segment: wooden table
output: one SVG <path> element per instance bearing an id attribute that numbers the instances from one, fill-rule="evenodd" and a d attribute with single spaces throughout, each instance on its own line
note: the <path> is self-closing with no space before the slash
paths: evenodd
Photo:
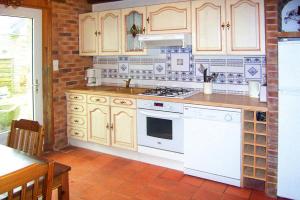
<path id="1" fill-rule="evenodd" d="M 0 177 L 4 175 L 8 174 L 26 167 L 36 163 L 41 163 L 47 161 L 45 160 L 46 159 L 29 156 L 26 154 L 22 152 L 6 146 L 2 145 L 0 145 Z M 71 167 L 58 163 L 55 162 L 54 166 L 54 170 L 53 189 L 58 189 L 58 193 L 59 197 L 60 200 L 69 200 L 69 172 L 71 169 Z"/>

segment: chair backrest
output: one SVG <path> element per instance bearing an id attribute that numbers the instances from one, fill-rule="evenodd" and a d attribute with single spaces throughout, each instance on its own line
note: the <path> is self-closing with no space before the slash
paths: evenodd
<path id="1" fill-rule="evenodd" d="M 40 156 L 42 152 L 43 147 L 44 133 L 44 129 L 38 122 L 29 120 L 22 119 L 18 121 L 17 120 L 13 120 L 11 126 L 11 131 L 8 137 L 8 146 L 19 150 L 34 156 Z"/>
<path id="2" fill-rule="evenodd" d="M 51 161 L 47 163 L 40 163 L 34 164 L 22 169 L 6 175 L 0 177 L 0 194 L 4 194 L 7 193 L 7 199 L 10 200 L 15 199 L 26 200 L 30 199 L 37 200 L 41 194 L 40 190 L 42 192 L 43 200 L 51 200 L 52 194 L 53 175 L 54 163 L 55 162 Z"/>

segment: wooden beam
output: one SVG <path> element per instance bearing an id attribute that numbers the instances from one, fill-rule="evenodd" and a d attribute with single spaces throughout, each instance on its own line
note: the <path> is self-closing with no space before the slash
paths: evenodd
<path id="1" fill-rule="evenodd" d="M 87 0 L 88 3 L 93 4 L 102 3 L 111 2 L 122 1 L 120 0 Z"/>

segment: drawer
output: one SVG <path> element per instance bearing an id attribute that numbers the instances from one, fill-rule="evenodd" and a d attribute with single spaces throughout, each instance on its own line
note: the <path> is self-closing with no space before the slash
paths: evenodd
<path id="1" fill-rule="evenodd" d="M 69 101 L 68 103 L 67 101 L 67 112 L 72 114 L 85 115 L 86 115 L 87 111 L 86 113 L 86 105 L 85 103 L 81 103 L 73 102 Z"/>
<path id="2" fill-rule="evenodd" d="M 87 127 L 87 117 L 85 116 L 76 115 L 72 114 L 68 114 L 67 117 L 67 123 L 69 126 L 73 126 L 86 129 Z"/>
<path id="3" fill-rule="evenodd" d="M 71 93 L 67 93 L 66 95 L 67 101 L 81 102 L 84 103 L 86 102 L 86 96 L 85 94 Z"/>
<path id="4" fill-rule="evenodd" d="M 111 100 L 111 106 L 118 106 L 132 108 L 136 108 L 136 101 L 135 99 L 131 99 L 118 97 L 112 97 Z"/>
<path id="5" fill-rule="evenodd" d="M 109 105 L 109 97 L 96 95 L 88 95 L 87 98 L 87 102 L 91 104 L 98 104 L 105 105 Z"/>
<path id="6" fill-rule="evenodd" d="M 74 127 L 72 127 L 68 126 L 67 131 L 69 137 L 72 137 L 78 139 L 87 141 L 87 129 L 80 128 Z"/>

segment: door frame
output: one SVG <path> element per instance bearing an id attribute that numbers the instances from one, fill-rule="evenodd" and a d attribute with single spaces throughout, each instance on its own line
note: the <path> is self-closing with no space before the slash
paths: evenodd
<path id="1" fill-rule="evenodd" d="M 40 9 L 42 12 L 42 77 L 43 83 L 42 81 L 43 103 L 43 124 L 45 131 L 45 137 L 44 150 L 52 150 L 54 142 L 53 125 L 53 103 L 52 98 L 53 100 L 52 87 L 53 89 L 52 82 L 52 76 L 53 68 L 51 63 L 52 59 L 52 15 L 51 0 L 42 0 L 38 1 L 34 0 L 27 0 L 22 2 L 21 7 L 25 7 L 29 8 Z M 0 1 L 0 5 L 4 3 Z"/>

